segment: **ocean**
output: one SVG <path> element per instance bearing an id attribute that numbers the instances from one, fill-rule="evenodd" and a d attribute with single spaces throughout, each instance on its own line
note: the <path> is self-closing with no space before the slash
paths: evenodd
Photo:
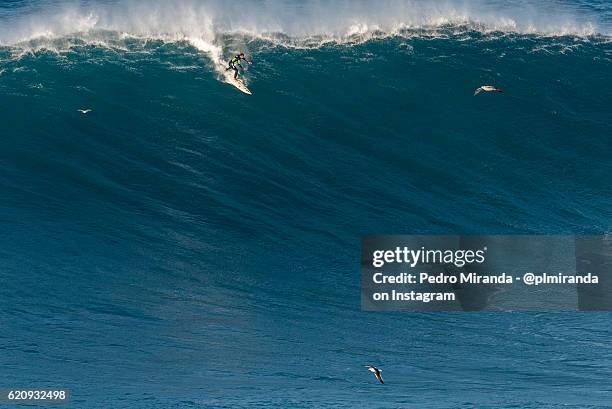
<path id="1" fill-rule="evenodd" d="M 444 313 L 362 312 L 360 308 L 360 238 L 372 234 L 566 234 L 609 233 L 612 226 L 612 4 L 607 0 L 341 1 L 72 1 L 0 0 L 0 389 L 70 389 L 70 408 L 612 408 L 611 313 Z M 254 62 L 241 75 L 254 95 L 245 95 L 222 80 L 222 64 L 241 51 Z M 371 364 L 383 368 L 383 386 L 362 366 Z M 484 83 L 501 87 L 503 94 L 473 92 Z"/>

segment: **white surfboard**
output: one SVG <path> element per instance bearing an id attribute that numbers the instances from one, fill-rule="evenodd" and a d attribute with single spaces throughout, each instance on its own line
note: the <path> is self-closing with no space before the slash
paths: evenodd
<path id="1" fill-rule="evenodd" d="M 228 71 L 224 71 L 223 74 L 224 74 L 225 82 L 232 85 L 244 93 L 250 95 L 252 95 L 251 91 L 246 86 L 241 80 L 237 79 L 234 78 L 234 73 L 233 69 Z"/>

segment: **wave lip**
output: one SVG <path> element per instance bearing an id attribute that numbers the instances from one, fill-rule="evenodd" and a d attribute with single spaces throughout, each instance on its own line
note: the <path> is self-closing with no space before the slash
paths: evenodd
<path id="1" fill-rule="evenodd" d="M 35 10 L 16 8 L 0 14 L 0 44 L 13 45 L 37 39 L 51 39 L 94 32 L 109 31 L 150 38 L 181 38 L 196 39 L 205 50 L 210 51 L 211 45 L 218 44 L 223 35 L 241 33 L 253 38 L 269 38 L 273 35 L 297 39 L 320 38 L 330 41 L 342 42 L 355 37 L 366 38 L 375 35 L 394 35 L 411 30 L 433 30 L 450 26 L 461 27 L 466 26 L 481 32 L 503 32 L 552 36 L 610 36 L 610 30 L 604 16 L 612 12 L 611 6 L 600 6 L 592 11 L 558 0 L 543 1 L 527 0 L 504 2 L 481 0 L 466 1 L 452 0 L 442 3 L 411 0 L 351 1 L 310 1 L 296 3 L 285 0 L 271 0 L 264 2 L 229 3 L 216 0 L 205 1 L 187 0 L 168 1 L 156 0 L 128 0 L 117 4 L 94 3 L 78 6 L 68 3 L 47 9 L 43 7 Z M 611 8 L 602 12 L 601 7 Z"/>

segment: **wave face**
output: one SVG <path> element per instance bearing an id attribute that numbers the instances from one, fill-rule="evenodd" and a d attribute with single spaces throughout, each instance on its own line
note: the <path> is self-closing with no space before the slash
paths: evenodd
<path id="1" fill-rule="evenodd" d="M 72 408 L 254 407 L 522 407 L 595 407 L 610 404 L 602 390 L 609 389 L 609 314 L 365 314 L 359 311 L 359 240 L 362 235 L 386 233 L 598 233 L 610 231 L 612 51 L 608 35 L 610 7 L 606 2 L 397 2 L 244 2 L 70 3 L 21 1 L 1 2 L 0 15 L 0 180 L 1 202 L 0 314 L 3 324 L 0 385 L 27 387 L 68 387 L 73 393 Z M 246 96 L 219 80 L 218 64 L 241 49 L 255 62 L 244 75 L 254 95 Z M 361 365 L 379 362 L 389 386 L 382 395 L 368 372 Z M 489 82 L 505 89 L 504 95 L 472 94 L 475 88 Z M 577 401 L 575 384 L 584 392 Z M 84 116 L 76 108 L 94 109 Z"/>

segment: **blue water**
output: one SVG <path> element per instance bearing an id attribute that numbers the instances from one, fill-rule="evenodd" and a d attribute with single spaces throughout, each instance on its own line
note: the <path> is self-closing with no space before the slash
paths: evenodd
<path id="1" fill-rule="evenodd" d="M 239 18 L 243 31 L 230 24 L 242 3 L 201 2 L 0 1 L 0 366 L 0 388 L 70 388 L 70 408 L 331 407 L 360 408 L 612 408 L 610 313 L 364 313 L 359 310 L 359 247 L 362 234 L 602 233 L 611 231 L 612 187 L 612 46 L 610 38 L 612 7 L 606 0 L 548 1 L 449 3 L 435 6 L 422 2 L 248 2 Z M 241 49 L 255 62 L 244 75 L 254 95 L 247 96 L 221 81 L 215 64 Z M 472 96 L 475 88 L 489 82 L 505 89 L 505 94 Z M 379 386 L 363 364 L 381 366 L 387 384 Z M 87 116 L 77 112 L 77 107 L 94 109 Z"/>

